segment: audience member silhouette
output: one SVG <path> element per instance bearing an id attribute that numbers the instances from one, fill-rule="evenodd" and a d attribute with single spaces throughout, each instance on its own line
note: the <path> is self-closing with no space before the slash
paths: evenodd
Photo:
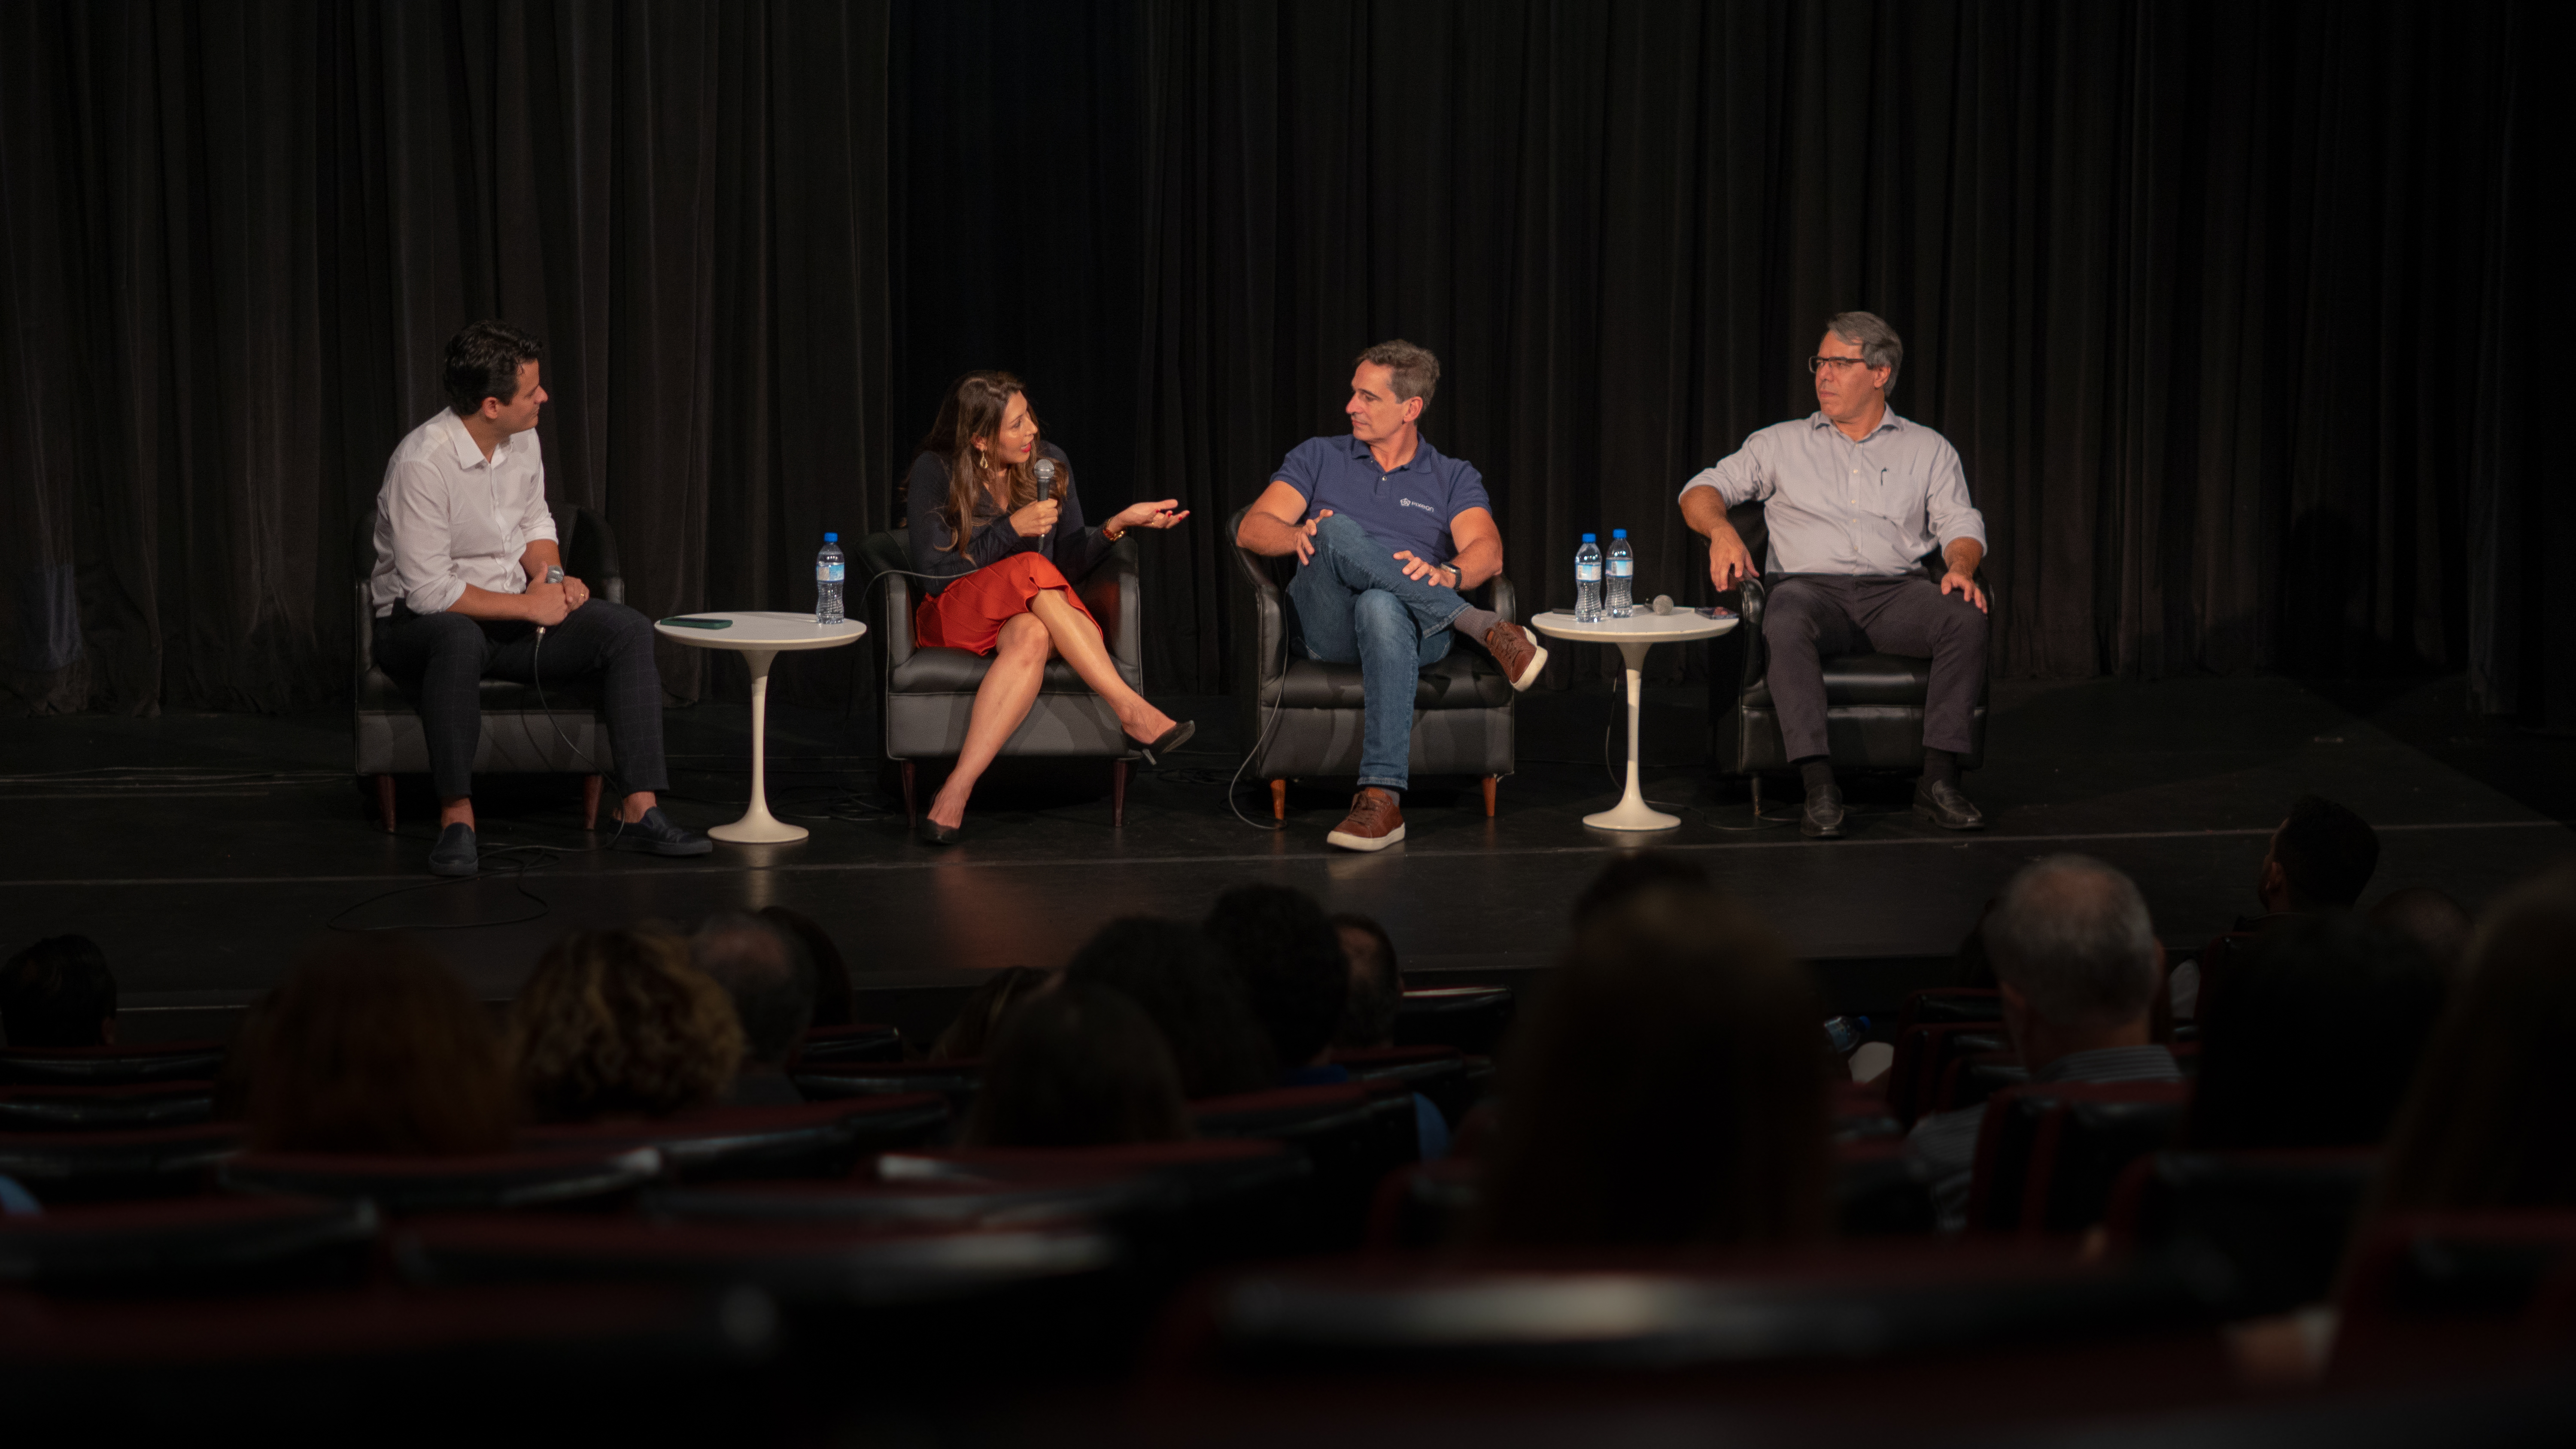
<path id="1" fill-rule="evenodd" d="M 572 1122 L 639 1115 L 658 1116 L 713 1103 L 734 1077 L 745 1046 L 732 1003 L 723 989 L 689 963 L 687 943 L 656 929 L 577 932 L 551 945 L 522 989 L 511 1015 L 511 1056 L 538 1119 L 548 1122 Z"/>
<path id="2" fill-rule="evenodd" d="M 802 945 L 813 964 L 816 988 L 810 1025 L 817 1028 L 853 1025 L 856 1021 L 854 997 L 845 959 L 833 938 L 813 918 L 789 908 L 775 905 L 763 908 L 758 915 L 791 932 Z"/>
<path id="3" fill-rule="evenodd" d="M 1067 982 L 1107 987 L 1122 994 L 1156 1024 L 1177 1066 L 1185 1094 L 1194 1099 L 1256 1091 L 1273 1085 L 1277 1073 L 1271 1049 L 1244 998 L 1241 985 L 1211 942 L 1200 932 L 1180 922 L 1141 916 L 1114 920 L 1085 943 L 1064 970 Z"/>
<path id="4" fill-rule="evenodd" d="M 2313 794 L 2297 799 L 2274 834 L 2257 878 L 2256 892 L 2269 916 L 2351 908 L 2358 902 L 2376 868 L 2380 848 L 2373 828 L 2348 808 Z"/>
<path id="5" fill-rule="evenodd" d="M 506 1151 L 520 1116 L 520 1101 L 491 1017 L 446 967 L 419 947 L 396 939 L 332 942 L 303 959 L 265 1000 L 236 1042 L 240 1094 L 252 1149 L 267 1152 L 453 1156 Z"/>
<path id="6" fill-rule="evenodd" d="M 732 1001 L 744 1041 L 741 1063 L 720 1099 L 728 1106 L 796 1105 L 804 1100 L 787 1075 L 811 1021 L 815 997 L 815 965 L 795 933 L 764 917 L 732 913 L 708 919 L 690 940 L 691 963 L 727 992 Z"/>
<path id="7" fill-rule="evenodd" d="M 1596 912 L 1548 974 L 1501 1066 L 1505 1110 L 1475 1235 L 1492 1247 L 1780 1243 L 1819 1238 L 1828 1225 L 1830 1127 L 1818 1055 L 1816 994 L 1777 932 L 1741 905 L 1704 889 L 1655 882 Z"/>
<path id="8" fill-rule="evenodd" d="M 2267 935 L 2232 966 L 2225 1010 L 2204 1023 L 2189 1134 L 2191 1146 L 2208 1151 L 2376 1146 L 2386 1138 L 2442 1010 L 2448 978 L 2410 943 L 2346 911 L 2298 918 Z"/>
<path id="9" fill-rule="evenodd" d="M 1984 922 L 1983 937 L 1998 983 L 2005 1026 L 2033 1082 L 2177 1081 L 2180 1075 L 2168 1048 L 2153 1042 L 2152 1007 L 2163 981 L 2162 956 L 2144 900 L 2127 876 L 2099 861 L 2073 854 L 2038 859 L 2015 875 Z M 1908 1136 L 1908 1150 L 1930 1174 L 1944 1227 L 1963 1227 L 1983 1105 L 1924 1117 Z"/>
<path id="10" fill-rule="evenodd" d="M 1027 999 L 1011 1012 L 991 1046 L 963 1137 L 972 1146 L 1069 1147 L 1181 1140 L 1193 1135 L 1178 1070 L 1155 1024 L 1123 994 L 1106 987 L 1066 981 Z"/>
<path id="11" fill-rule="evenodd" d="M 1011 966 L 992 971 L 961 1006 L 959 1011 L 932 1045 L 927 1058 L 935 1062 L 978 1060 L 987 1054 L 1002 1024 L 1019 1005 L 1047 987 L 1054 974 L 1031 966 Z"/>
<path id="12" fill-rule="evenodd" d="M 1392 1046 L 1393 1029 L 1405 988 L 1394 942 L 1381 924 L 1367 916 L 1347 913 L 1331 916 L 1349 971 L 1348 994 L 1330 1046 L 1338 1050 L 1361 1050 Z"/>
<path id="13" fill-rule="evenodd" d="M 2435 966 L 2447 973 L 2456 973 L 2464 962 L 2474 931 L 2474 922 L 2465 909 L 2445 893 L 2430 887 L 2408 887 L 2391 892 L 2369 908 L 2370 921 L 2413 942 Z"/>
<path id="14" fill-rule="evenodd" d="M 0 970 L 0 1036 L 8 1046 L 35 1048 L 78 1048 L 111 1045 L 115 1042 L 118 987 L 102 947 L 84 935 L 68 934 L 40 939 L 12 956 Z"/>
<path id="15" fill-rule="evenodd" d="M 2576 1207 L 2576 1154 L 2568 1150 L 2570 1123 L 2576 1123 L 2576 1079 L 2560 1057 L 2570 1021 L 2576 1023 L 2576 864 L 2556 868 L 2498 901 L 2470 949 L 2469 960 L 2391 1135 L 2379 1189 L 2378 1207 L 2385 1211 Z"/>
<path id="16" fill-rule="evenodd" d="M 1220 895 L 1201 927 L 1234 972 L 1254 1017 L 1272 1047 L 1279 1071 L 1288 1075 L 1323 1065 L 1348 992 L 1349 974 L 1337 932 L 1319 904 L 1303 892 L 1269 883 L 1237 886 Z"/>

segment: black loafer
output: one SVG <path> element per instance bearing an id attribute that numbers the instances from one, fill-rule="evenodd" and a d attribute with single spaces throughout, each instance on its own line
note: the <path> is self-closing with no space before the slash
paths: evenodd
<path id="1" fill-rule="evenodd" d="M 449 877 L 470 877 L 478 874 L 479 862 L 475 831 L 472 826 L 459 822 L 444 827 L 429 856 L 428 869 L 434 875 Z"/>
<path id="2" fill-rule="evenodd" d="M 945 847 L 956 844 L 962 836 L 962 827 L 952 827 L 939 824 L 925 815 L 919 819 L 916 829 L 917 838 L 926 845 Z"/>
<path id="3" fill-rule="evenodd" d="M 1845 809 L 1839 785 L 1826 784 L 1807 793 L 1800 824 L 1801 835 L 1811 839 L 1835 839 L 1844 836 Z"/>
<path id="4" fill-rule="evenodd" d="M 613 848 L 640 851 L 671 857 L 701 856 L 711 853 L 714 841 L 705 834 L 679 827 L 669 821 L 657 805 L 645 811 L 638 821 L 620 823 L 611 843 Z"/>
<path id="5" fill-rule="evenodd" d="M 1193 737 L 1195 730 L 1194 721 L 1181 721 L 1149 744 L 1141 741 L 1136 741 L 1145 762 L 1149 767 L 1158 767 L 1157 754 L 1173 751 Z"/>
<path id="6" fill-rule="evenodd" d="M 1945 830 L 1968 831 L 1983 829 L 1984 822 L 1982 814 L 1954 783 L 1947 781 L 1934 782 L 1918 780 L 1913 801 L 1913 810 Z"/>

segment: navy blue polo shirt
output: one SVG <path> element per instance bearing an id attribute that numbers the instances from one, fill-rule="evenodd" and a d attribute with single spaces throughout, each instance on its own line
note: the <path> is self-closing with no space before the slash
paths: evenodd
<path id="1" fill-rule="evenodd" d="M 1326 509 L 1352 518 L 1393 551 L 1408 550 L 1432 563 L 1445 564 L 1457 553 L 1450 531 L 1451 520 L 1466 510 L 1491 506 L 1478 470 L 1472 464 L 1445 456 L 1417 433 L 1415 454 L 1402 468 L 1382 473 L 1366 444 L 1346 434 L 1308 439 L 1290 452 L 1274 476 L 1303 494 L 1309 516 Z"/>

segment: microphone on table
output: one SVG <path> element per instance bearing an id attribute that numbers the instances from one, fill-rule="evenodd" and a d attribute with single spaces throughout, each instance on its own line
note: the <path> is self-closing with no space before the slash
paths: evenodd
<path id="1" fill-rule="evenodd" d="M 1651 606 L 1651 612 L 1656 615 L 1669 615 L 1676 611 L 1674 602 L 1670 596 L 1659 594 L 1653 600 Z"/>
<path id="2" fill-rule="evenodd" d="M 1046 501 L 1054 496 L 1057 467 L 1053 460 L 1042 456 L 1034 463 L 1032 471 L 1040 489 L 1038 501 Z M 1042 554 L 1051 555 L 1051 533 L 1039 535 L 1038 548 Z"/>

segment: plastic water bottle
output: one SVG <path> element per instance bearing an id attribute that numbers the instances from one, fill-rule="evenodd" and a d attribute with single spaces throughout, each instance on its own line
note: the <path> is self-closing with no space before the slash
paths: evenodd
<path id="1" fill-rule="evenodd" d="M 1575 614 L 1578 622 L 1598 622 L 1602 617 L 1602 552 L 1597 543 L 1595 533 L 1583 533 L 1575 562 L 1577 597 Z"/>
<path id="2" fill-rule="evenodd" d="M 1607 612 L 1610 618 L 1626 618 L 1632 616 L 1633 574 L 1633 555 L 1625 529 L 1614 529 L 1606 556 L 1607 572 Z"/>
<path id="3" fill-rule="evenodd" d="M 824 544 L 817 557 L 816 570 L 817 600 L 814 621 L 819 625 L 838 625 L 844 622 L 845 557 L 837 542 L 837 532 L 827 532 L 824 536 Z"/>
<path id="4" fill-rule="evenodd" d="M 1825 1021 L 1824 1030 L 1829 1049 L 1838 1055 L 1848 1056 L 1861 1045 L 1870 1026 L 1870 1018 L 1866 1016 L 1839 1015 Z"/>

